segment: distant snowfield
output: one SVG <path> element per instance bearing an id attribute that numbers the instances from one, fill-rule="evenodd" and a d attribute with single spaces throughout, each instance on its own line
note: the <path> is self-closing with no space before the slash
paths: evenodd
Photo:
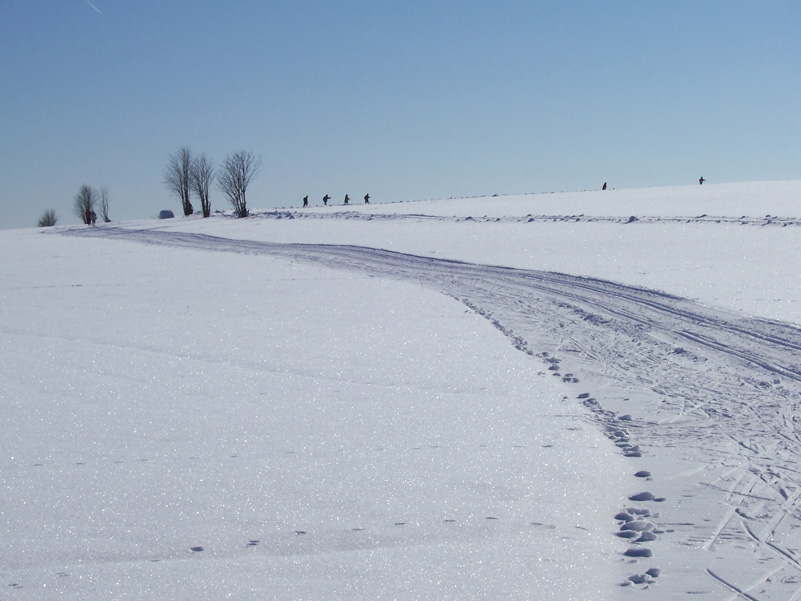
<path id="1" fill-rule="evenodd" d="M 801 599 L 801 458 L 796 424 L 801 380 L 799 329 L 753 317 L 800 323 L 798 181 L 267 211 L 245 220 L 217 217 L 0 232 L 0 294 L 1 426 L 0 586 L 13 599 L 615 599 L 655 594 L 661 599 Z"/>
<path id="2" fill-rule="evenodd" d="M 302 210 L 262 212 L 267 219 L 232 220 L 225 226 L 195 218 L 178 220 L 170 229 L 256 240 L 293 243 L 353 244 L 463 261 L 583 275 L 665 291 L 714 306 L 772 319 L 801 323 L 801 309 L 797 292 L 801 287 L 801 218 L 797 209 L 801 198 L 801 182 L 769 182 L 686 187 L 509 196 L 402 203 L 319 207 Z M 340 217 L 334 226 L 325 218 L 333 215 Z"/>

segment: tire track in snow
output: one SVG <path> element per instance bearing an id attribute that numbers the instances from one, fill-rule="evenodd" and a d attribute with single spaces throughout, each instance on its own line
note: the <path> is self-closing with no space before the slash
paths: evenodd
<path id="1" fill-rule="evenodd" d="M 676 525 L 652 543 L 656 562 L 662 548 L 683 578 L 671 580 L 668 572 L 658 581 L 664 592 L 678 595 L 716 583 L 724 584 L 705 598 L 726 598 L 733 590 L 748 598 L 758 582 L 762 601 L 796 596 L 801 578 L 800 510 L 801 472 L 796 415 L 801 404 L 801 329 L 791 325 L 728 314 L 670 295 L 591 278 L 466 263 L 354 246 L 265 243 L 175 232 L 106 227 L 60 231 L 66 235 L 101 237 L 198 250 L 267 255 L 418 282 L 451 296 L 485 317 L 521 351 L 542 358 L 551 374 L 598 388 L 591 398 L 580 394 L 596 422 L 610 434 L 626 432 L 619 446 L 638 465 L 657 463 L 663 471 L 661 483 L 670 482 L 670 496 L 652 519 Z M 660 474 L 655 472 L 652 484 L 660 486 Z M 760 482 L 759 495 L 748 494 Z M 687 559 L 675 566 L 677 556 Z M 732 468 L 740 475 L 733 481 Z"/>

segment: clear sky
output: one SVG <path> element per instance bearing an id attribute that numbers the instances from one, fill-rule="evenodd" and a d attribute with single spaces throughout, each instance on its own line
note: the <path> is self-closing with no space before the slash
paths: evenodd
<path id="1" fill-rule="evenodd" d="M 81 185 L 109 186 L 112 220 L 152 217 L 165 207 L 180 213 L 180 204 L 161 184 L 168 155 L 183 145 L 220 163 L 229 152 L 251 150 L 263 157 L 263 168 L 249 190 L 250 207 L 299 206 L 305 194 L 314 205 L 327 193 L 339 204 L 346 193 L 358 202 L 369 192 L 374 202 L 599 188 L 606 181 L 615 188 L 693 184 L 703 175 L 709 183 L 801 178 L 801 4 L 797 0 L 475 1 L 355 1 L 1 0 L 0 11 L 0 227 L 33 227 L 44 209 L 56 209 L 62 223 L 77 223 L 71 201 Z M 228 208 L 220 191 L 212 192 L 212 209 Z"/>

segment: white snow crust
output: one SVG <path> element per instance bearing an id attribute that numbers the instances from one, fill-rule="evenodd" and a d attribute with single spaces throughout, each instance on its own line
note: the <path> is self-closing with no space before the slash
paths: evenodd
<path id="1" fill-rule="evenodd" d="M 801 379 L 800 182 L 755 183 L 255 211 L 247 220 L 228 215 L 0 232 L 0 338 L 2 429 L 0 439 L 0 599 L 637 599 L 801 599 L 801 459 L 797 426 Z"/>

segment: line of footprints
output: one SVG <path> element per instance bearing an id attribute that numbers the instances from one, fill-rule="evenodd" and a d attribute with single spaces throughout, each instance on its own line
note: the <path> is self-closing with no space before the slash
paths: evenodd
<path id="1" fill-rule="evenodd" d="M 628 507 L 614 516 L 619 528 L 615 535 L 630 542 L 630 547 L 624 552 L 624 556 L 633 562 L 654 557 L 652 550 L 645 545 L 657 540 L 659 536 L 672 530 L 660 530 L 654 520 L 659 516 L 646 508 Z M 596 420 L 605 427 L 605 433 L 626 458 L 640 458 L 644 456 L 639 446 L 632 442 L 630 433 L 626 425 L 634 422 L 631 414 L 619 415 L 602 407 L 599 402 L 588 393 L 581 393 L 577 397 L 594 415 Z M 621 586 L 636 586 L 640 588 L 648 588 L 662 573 L 661 568 L 653 567 L 644 572 L 630 576 Z M 641 503 L 654 502 L 659 503 L 665 501 L 665 497 L 658 497 L 650 492 L 640 492 L 629 497 L 630 501 Z M 652 474 L 644 469 L 633 474 L 639 479 L 650 480 Z"/>
<path id="2" fill-rule="evenodd" d="M 615 535 L 629 541 L 631 546 L 624 552 L 624 556 L 633 560 L 653 558 L 653 551 L 644 545 L 657 540 L 660 535 L 671 531 L 659 529 L 654 520 L 659 516 L 647 508 L 635 507 L 628 507 L 614 516 L 619 528 Z M 606 434 L 622 452 L 625 457 L 638 458 L 643 456 L 639 447 L 631 442 L 629 431 L 622 425 L 633 420 L 630 415 L 617 416 L 612 412 L 603 410 L 594 398 L 584 392 L 578 398 L 599 417 L 606 423 Z M 640 588 L 648 588 L 662 573 L 661 568 L 653 567 L 644 572 L 630 576 L 621 586 L 636 586 Z M 629 496 L 630 501 L 641 503 L 654 502 L 659 503 L 667 500 L 646 491 Z M 642 469 L 634 474 L 637 479 L 651 480 L 651 472 Z"/>

